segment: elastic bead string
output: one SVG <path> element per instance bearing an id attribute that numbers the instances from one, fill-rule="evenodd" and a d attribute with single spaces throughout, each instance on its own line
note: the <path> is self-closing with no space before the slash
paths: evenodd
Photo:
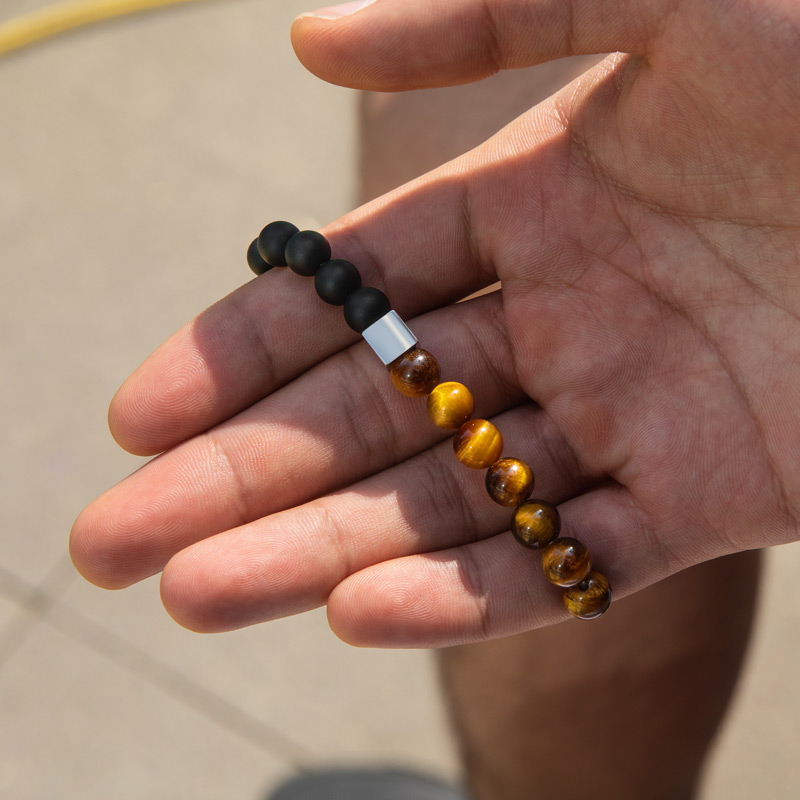
<path id="1" fill-rule="evenodd" d="M 352 329 L 361 334 L 387 367 L 396 390 L 407 396 L 427 399 L 427 412 L 433 423 L 442 429 L 455 430 L 453 445 L 456 457 L 467 467 L 487 470 L 485 482 L 488 494 L 497 504 L 514 509 L 510 528 L 516 541 L 528 548 L 542 551 L 542 567 L 545 577 L 553 584 L 563 589 L 562 599 L 569 613 L 580 619 L 595 619 L 611 606 L 612 590 L 605 576 L 593 570 L 588 547 L 574 538 L 560 537 L 561 521 L 556 506 L 543 499 L 529 499 L 535 484 L 532 468 L 519 458 L 502 457 L 503 437 L 498 428 L 488 420 L 473 418 L 474 400 L 467 386 L 453 381 L 440 382 L 440 369 L 437 359 L 429 352 L 417 347 L 417 339 L 395 311 L 384 293 L 372 287 L 362 287 L 359 270 L 349 261 L 331 258 L 331 248 L 325 237 L 314 231 L 301 231 L 290 223 L 277 220 L 266 226 L 248 248 L 247 261 L 253 272 L 260 275 L 273 268 L 288 267 L 300 275 L 313 278 L 317 294 L 326 303 L 343 307 L 345 320 Z"/>

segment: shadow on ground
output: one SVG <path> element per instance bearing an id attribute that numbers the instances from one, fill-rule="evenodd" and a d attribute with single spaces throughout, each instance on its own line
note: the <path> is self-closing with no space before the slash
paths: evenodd
<path id="1" fill-rule="evenodd" d="M 414 772 L 393 769 L 373 770 L 342 769 L 314 772 L 290 780 L 265 797 L 264 800 L 466 800 L 466 795 L 437 779 Z"/>

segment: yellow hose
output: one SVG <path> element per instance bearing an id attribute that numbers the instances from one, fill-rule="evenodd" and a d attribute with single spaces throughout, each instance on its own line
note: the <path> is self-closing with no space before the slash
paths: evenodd
<path id="1" fill-rule="evenodd" d="M 36 11 L 0 24 L 0 56 L 74 29 L 117 17 L 180 3 L 196 2 L 198 0 L 71 0 Z"/>

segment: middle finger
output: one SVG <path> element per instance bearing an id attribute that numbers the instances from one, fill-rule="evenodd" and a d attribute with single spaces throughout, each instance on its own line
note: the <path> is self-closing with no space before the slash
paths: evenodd
<path id="1" fill-rule="evenodd" d="M 71 548 L 76 565 L 89 580 L 112 589 L 124 587 L 158 572 L 172 555 L 196 541 L 337 490 L 425 449 L 447 435 L 427 420 L 423 401 L 415 401 L 396 393 L 383 367 L 364 343 L 345 350 L 229 421 L 161 455 L 100 497 L 80 515 L 73 529 Z M 441 355 L 442 379 L 458 379 L 482 390 L 476 395 L 477 415 L 493 415 L 520 402 L 523 395 L 518 387 L 503 325 L 500 292 L 424 315 L 412 323 L 416 333 Z"/>
<path id="2" fill-rule="evenodd" d="M 233 629 L 305 611 L 325 603 L 332 590 L 348 577 L 370 566 L 400 558 L 469 544 L 507 530 L 514 510 L 495 504 L 486 493 L 484 471 L 463 468 L 446 440 L 418 455 L 342 491 L 211 537 L 177 554 L 165 567 L 161 588 L 164 605 L 176 621 L 196 631 L 211 632 Z M 560 502 L 582 492 L 600 478 L 583 473 L 557 428 L 542 410 L 528 402 L 494 418 L 509 440 L 509 452 L 524 456 L 538 477 L 534 495 Z"/>

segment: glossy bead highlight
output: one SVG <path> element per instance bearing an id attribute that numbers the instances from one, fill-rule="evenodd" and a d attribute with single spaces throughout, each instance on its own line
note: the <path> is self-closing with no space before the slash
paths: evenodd
<path id="1" fill-rule="evenodd" d="M 468 388 L 459 382 L 444 382 L 436 385 L 428 397 L 427 408 L 429 417 L 438 427 L 446 429 L 456 429 L 462 425 L 470 419 L 474 410 L 474 399 Z"/>
<path id="2" fill-rule="evenodd" d="M 420 348 L 416 348 L 404 354 L 389 365 L 391 379 L 396 389 L 406 396 L 415 397 L 424 397 L 430 393 L 439 381 L 440 369 L 437 359 L 429 352 Z"/>
<path id="3" fill-rule="evenodd" d="M 563 592 L 562 599 L 569 613 L 580 619 L 589 620 L 599 617 L 609 608 L 612 598 L 612 590 L 606 577 L 598 572 L 590 571 L 583 581 Z"/>
<path id="4" fill-rule="evenodd" d="M 502 455 L 503 439 L 499 429 L 490 422 L 482 419 L 472 419 L 460 427 L 454 436 L 453 443 L 455 453 L 460 462 L 466 466 L 475 469 L 483 469 L 489 467 Z"/>
<path id="5" fill-rule="evenodd" d="M 591 561 L 588 548 L 578 540 L 567 537 L 562 537 L 554 541 L 544 549 L 542 557 L 542 568 L 546 578 L 552 583 L 561 587 L 570 587 L 580 583 L 588 574 L 591 568 Z"/>
<path id="6" fill-rule="evenodd" d="M 561 527 L 560 515 L 555 505 L 540 499 L 532 499 L 524 502 L 516 509 L 512 518 L 511 530 L 517 541 L 521 544 L 532 549 L 540 549 L 547 546 L 557 538 Z"/>
<path id="7" fill-rule="evenodd" d="M 489 468 L 486 475 L 486 488 L 491 498 L 499 504 L 508 507 L 515 507 L 528 498 L 533 488 L 534 480 L 533 470 L 524 462 L 515 458 L 506 457 L 494 462 Z"/>

